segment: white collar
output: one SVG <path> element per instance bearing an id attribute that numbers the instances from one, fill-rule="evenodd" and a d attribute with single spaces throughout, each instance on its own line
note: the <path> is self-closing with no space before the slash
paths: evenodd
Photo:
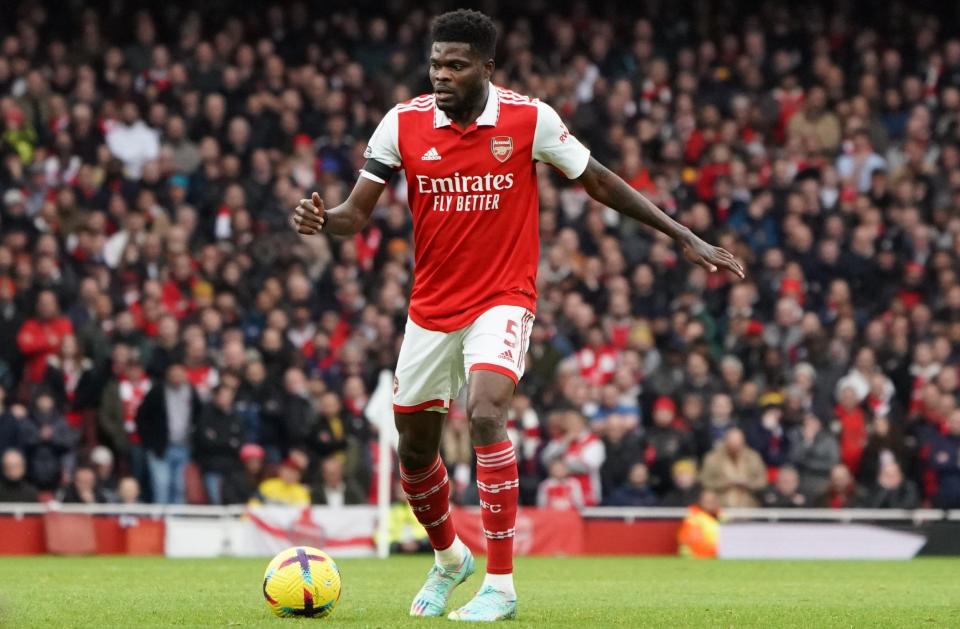
<path id="1" fill-rule="evenodd" d="M 499 118 L 500 106 L 500 101 L 497 87 L 491 83 L 488 83 L 488 97 L 483 111 L 476 121 L 476 126 L 496 126 Z M 445 112 L 436 106 L 435 96 L 434 99 L 434 128 L 450 126 L 452 122 Z"/>

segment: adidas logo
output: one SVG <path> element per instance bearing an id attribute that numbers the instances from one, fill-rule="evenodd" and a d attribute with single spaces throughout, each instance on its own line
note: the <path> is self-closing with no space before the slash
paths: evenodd
<path id="1" fill-rule="evenodd" d="M 441 159 L 441 156 L 435 147 L 431 147 L 427 152 L 425 152 L 421 158 L 421 160 L 428 161 L 436 161 Z"/>
<path id="2" fill-rule="evenodd" d="M 498 358 L 502 360 L 506 360 L 512 362 L 513 360 L 512 352 L 508 349 L 507 349 L 498 356 Z"/>

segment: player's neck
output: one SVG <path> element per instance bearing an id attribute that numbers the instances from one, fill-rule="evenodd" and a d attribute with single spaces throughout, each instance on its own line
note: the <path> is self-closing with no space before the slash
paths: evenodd
<path id="1" fill-rule="evenodd" d="M 488 96 L 488 86 L 485 85 L 476 101 L 468 108 L 462 111 L 454 112 L 446 112 L 451 121 L 455 123 L 459 129 L 465 129 L 477 120 L 485 109 Z"/>

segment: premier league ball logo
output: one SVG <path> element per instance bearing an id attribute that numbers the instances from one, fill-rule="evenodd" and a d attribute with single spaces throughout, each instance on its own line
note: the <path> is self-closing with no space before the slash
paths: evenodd
<path id="1" fill-rule="evenodd" d="M 495 159 L 502 163 L 508 159 L 512 153 L 513 149 L 513 142 L 512 137 L 506 136 L 497 136 L 491 139 L 491 152 Z"/>

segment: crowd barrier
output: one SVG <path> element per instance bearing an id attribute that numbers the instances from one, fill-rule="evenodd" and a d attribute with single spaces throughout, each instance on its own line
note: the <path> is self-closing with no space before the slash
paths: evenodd
<path id="1" fill-rule="evenodd" d="M 375 506 L 289 508 L 268 506 L 69 505 L 49 504 L 0 504 L 0 555 L 66 554 L 71 555 L 98 554 L 161 555 L 173 557 L 269 556 L 285 547 L 301 543 L 325 548 L 340 557 L 376 557 L 378 513 Z M 770 558 L 905 559 L 920 555 L 960 555 L 960 511 L 918 510 L 729 509 L 721 515 L 718 555 L 722 558 Z M 678 531 L 686 509 L 596 507 L 577 512 L 521 508 L 517 518 L 515 545 L 518 555 L 570 556 L 575 555 L 676 555 Z M 460 537 L 480 554 L 484 547 L 479 508 L 458 508 L 454 515 Z"/>

